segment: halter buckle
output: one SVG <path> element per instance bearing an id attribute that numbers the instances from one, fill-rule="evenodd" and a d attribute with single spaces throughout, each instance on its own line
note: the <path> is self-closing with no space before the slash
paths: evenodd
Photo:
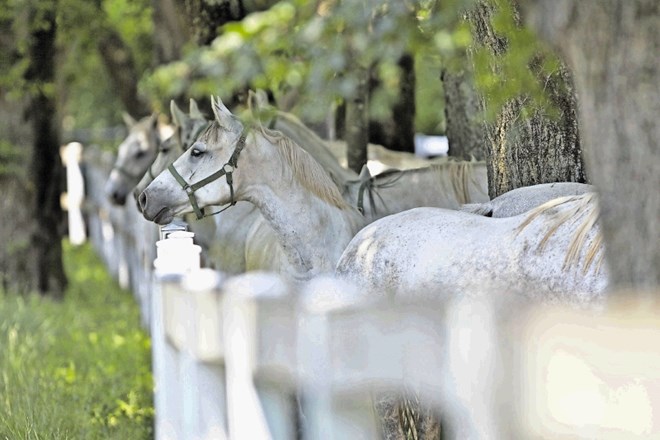
<path id="1" fill-rule="evenodd" d="M 181 188 L 186 192 L 186 194 L 189 196 L 193 195 L 195 191 L 190 184 L 187 184 Z"/>

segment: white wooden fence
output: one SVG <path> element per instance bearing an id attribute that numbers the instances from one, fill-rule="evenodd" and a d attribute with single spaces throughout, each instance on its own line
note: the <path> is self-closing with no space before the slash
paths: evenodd
<path id="1" fill-rule="evenodd" d="M 135 293 L 152 337 L 157 439 L 381 439 L 372 398 L 386 392 L 408 392 L 418 396 L 423 405 L 439 409 L 447 438 L 500 438 L 607 439 L 660 438 L 660 309 L 658 301 L 637 295 L 634 301 L 609 303 L 598 313 L 551 307 L 538 308 L 517 303 L 503 294 L 481 299 L 442 302 L 432 298 L 408 304 L 387 297 L 373 298 L 339 280 L 324 276 L 295 286 L 273 273 L 250 273 L 231 278 L 199 266 L 199 250 L 190 234 L 176 227 L 162 230 L 160 242 L 155 227 L 143 221 L 133 206 L 118 209 L 106 202 L 102 190 L 109 169 L 96 166 L 102 155 L 86 152 L 85 172 L 88 191 L 87 218 L 90 237 L 112 272 Z"/>

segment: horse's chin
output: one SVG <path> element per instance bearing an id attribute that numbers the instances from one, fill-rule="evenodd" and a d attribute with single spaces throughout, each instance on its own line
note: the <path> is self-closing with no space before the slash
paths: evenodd
<path id="1" fill-rule="evenodd" d="M 151 220 L 152 221 L 159 225 L 165 225 L 171 223 L 174 217 L 173 212 L 169 208 L 165 207 L 160 210 Z"/>

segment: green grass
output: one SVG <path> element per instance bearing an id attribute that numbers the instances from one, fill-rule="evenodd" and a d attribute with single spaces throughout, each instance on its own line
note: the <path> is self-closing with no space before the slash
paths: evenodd
<path id="1" fill-rule="evenodd" d="M 152 379 L 150 361 L 150 340 L 139 324 L 139 312 L 131 294 L 119 288 L 109 276 L 89 245 L 75 248 L 64 242 L 65 266 L 70 282 L 64 301 L 58 302 L 36 296 L 20 296 L 0 291 L 0 440 L 47 439 L 147 439 L 153 437 Z"/>

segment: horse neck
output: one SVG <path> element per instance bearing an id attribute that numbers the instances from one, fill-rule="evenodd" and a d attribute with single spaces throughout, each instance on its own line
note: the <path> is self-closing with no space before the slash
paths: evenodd
<path id="1" fill-rule="evenodd" d="M 332 271 L 341 253 L 346 245 L 363 224 L 361 216 L 342 201 L 343 206 L 331 203 L 311 191 L 300 179 L 289 162 L 274 145 L 261 136 L 257 136 L 258 142 L 245 146 L 244 153 L 238 160 L 238 169 L 241 173 L 240 182 L 241 187 L 237 192 L 237 198 L 251 202 L 257 207 L 274 231 L 286 257 L 298 278 L 308 278 L 318 273 Z"/>
<path id="2" fill-rule="evenodd" d="M 314 158 L 330 175 L 339 188 L 342 189 L 347 186 L 349 181 L 354 180 L 357 176 L 354 172 L 341 166 L 323 140 L 296 118 L 292 115 L 283 112 L 279 112 L 275 121 L 274 129 L 280 131 L 294 141 Z"/>
<path id="3" fill-rule="evenodd" d="M 471 164 L 453 164 L 449 163 L 429 167 L 382 174 L 374 177 L 371 182 L 372 190 L 364 189 L 362 205 L 366 216 L 372 221 L 390 214 L 422 206 L 456 209 L 474 199 L 488 201 L 487 193 L 483 187 L 481 181 L 475 174 Z M 357 204 L 362 182 L 354 181 L 350 184 L 351 203 Z"/>

